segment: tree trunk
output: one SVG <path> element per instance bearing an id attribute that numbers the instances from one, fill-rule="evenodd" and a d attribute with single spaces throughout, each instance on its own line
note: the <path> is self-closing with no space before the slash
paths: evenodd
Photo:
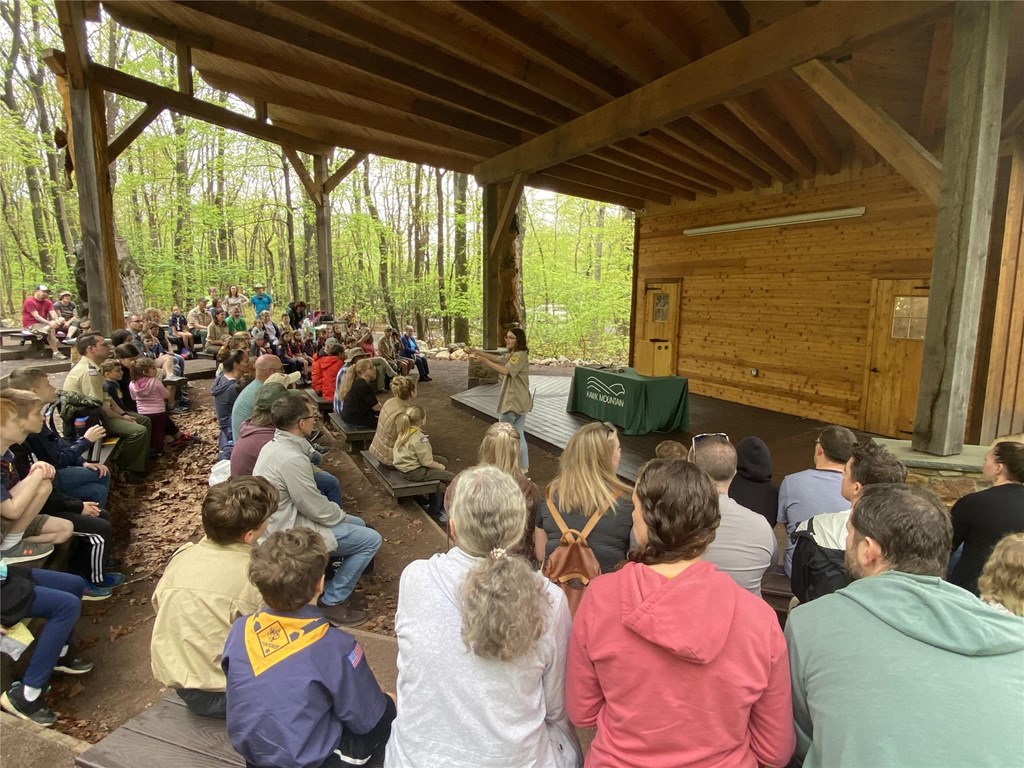
<path id="1" fill-rule="evenodd" d="M 315 227 L 309 215 L 305 205 L 303 207 L 303 235 L 304 239 L 303 250 L 303 296 L 308 301 L 311 295 L 310 276 L 310 258 L 312 250 L 312 245 L 315 234 Z"/>
<path id="2" fill-rule="evenodd" d="M 453 265 L 455 294 L 457 310 L 453 325 L 455 343 L 469 344 L 469 321 L 466 315 L 467 309 L 465 305 L 468 288 L 467 261 L 467 250 L 466 203 L 468 180 L 468 175 L 464 173 L 456 173 L 454 177 L 455 183 L 454 212 L 455 217 L 454 236 L 454 261 Z"/>
<path id="3" fill-rule="evenodd" d="M 399 324 L 389 286 L 390 248 L 385 226 L 381 219 L 379 213 L 372 196 L 369 184 L 369 160 L 363 160 L 363 189 L 366 205 L 374 224 L 375 231 L 378 238 L 380 257 L 378 273 L 382 298 L 390 325 L 394 328 L 398 328 Z"/>
<path id="4" fill-rule="evenodd" d="M 292 301 L 298 301 L 303 294 L 299 294 L 298 273 L 296 259 L 295 243 L 294 218 L 291 193 L 290 166 L 283 148 L 281 154 L 281 161 L 284 174 L 285 205 L 286 215 L 286 235 L 288 247 L 288 268 L 292 297 Z"/>
<path id="5" fill-rule="evenodd" d="M 411 213 L 413 236 L 414 276 L 414 322 L 418 338 L 426 338 L 424 318 L 421 308 L 420 288 L 425 271 L 425 264 L 427 240 L 423 218 L 422 169 L 422 165 L 417 164 L 415 168 L 414 185 L 414 195 Z"/>
<path id="6" fill-rule="evenodd" d="M 188 283 L 182 280 L 183 274 L 188 271 L 185 267 L 191 260 L 191 250 L 187 234 L 189 195 L 187 141 L 183 117 L 176 113 L 172 113 L 172 121 L 175 138 L 175 187 L 176 199 L 173 250 L 176 269 L 172 270 L 172 291 L 176 305 L 183 306 L 186 302 L 186 294 L 190 287 Z"/>
<path id="7" fill-rule="evenodd" d="M 228 250 L 229 231 L 225 193 L 226 187 L 225 152 L 226 131 L 221 127 L 216 134 L 217 151 L 216 168 L 215 193 L 214 200 L 218 213 L 217 250 L 219 265 L 220 269 L 224 269 L 228 261 Z M 222 100 L 226 103 L 226 94 L 221 93 Z"/>
<path id="8" fill-rule="evenodd" d="M 451 345 L 452 339 L 451 318 L 447 309 L 445 262 L 445 247 L 446 235 L 445 231 L 443 171 L 435 167 L 437 222 L 437 257 L 438 295 L 444 345 Z"/>
<path id="9" fill-rule="evenodd" d="M 603 249 L 603 231 L 605 220 L 605 209 L 603 205 L 598 207 L 596 232 L 595 239 L 595 250 L 593 274 L 593 278 L 595 282 L 600 282 L 601 280 Z"/>

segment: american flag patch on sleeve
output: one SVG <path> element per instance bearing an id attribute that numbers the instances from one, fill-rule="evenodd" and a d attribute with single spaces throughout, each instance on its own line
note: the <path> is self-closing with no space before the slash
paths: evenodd
<path id="1" fill-rule="evenodd" d="M 355 668 L 362 662 L 364 656 L 363 651 L 359 643 L 357 642 L 352 650 L 347 654 L 346 658 L 352 667 Z"/>

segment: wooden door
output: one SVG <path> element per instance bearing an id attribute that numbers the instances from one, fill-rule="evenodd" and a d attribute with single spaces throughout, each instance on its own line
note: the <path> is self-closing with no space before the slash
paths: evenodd
<path id="1" fill-rule="evenodd" d="M 923 353 L 929 286 L 927 280 L 876 280 L 873 284 L 873 292 L 862 421 L 863 431 L 891 437 L 908 438 L 912 434 Z"/>
<path id="2" fill-rule="evenodd" d="M 645 283 L 644 292 L 644 322 L 640 336 L 643 340 L 659 339 L 671 342 L 674 346 L 678 331 L 680 285 L 679 281 L 650 281 Z"/>

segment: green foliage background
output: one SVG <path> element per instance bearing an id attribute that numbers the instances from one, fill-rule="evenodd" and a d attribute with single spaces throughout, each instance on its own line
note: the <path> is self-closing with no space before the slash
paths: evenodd
<path id="1" fill-rule="evenodd" d="M 121 156 L 114 167 L 115 224 L 142 276 L 143 304 L 169 310 L 173 304 L 187 305 L 216 286 L 223 294 L 234 283 L 246 293 L 261 279 L 280 306 L 297 297 L 319 303 L 312 208 L 296 175 L 283 164 L 280 147 L 165 112 Z M 464 215 L 456 214 L 456 173 L 443 172 L 439 180 L 433 169 L 373 156 L 342 183 L 331 196 L 335 307 L 359 304 L 362 316 L 382 326 L 387 316 L 380 266 L 383 257 L 392 301 L 399 322 L 421 321 L 429 337 L 439 342 L 456 317 L 468 319 L 471 343 L 480 342 L 482 251 L 480 190 L 470 177 Z M 74 291 L 72 246 L 78 237 L 77 198 L 62 177 L 64 158 L 43 128 L 66 128 L 54 77 L 40 63 L 42 49 L 62 46 L 51 2 L 0 0 L 0 52 L 5 68 L 5 99 L 0 114 L 0 310 L 17 324 L 21 301 L 41 279 Z M 601 203 L 528 189 L 520 211 L 525 323 L 534 355 L 624 360 L 628 349 L 633 230 L 633 212 Z M 95 61 L 174 87 L 174 55 L 150 39 L 105 21 L 90 27 L 90 50 Z M 107 94 L 108 130 L 111 137 L 137 114 L 143 105 Z M 196 96 L 251 115 L 251 106 L 211 88 L 196 77 Z M 466 250 L 464 291 L 455 275 L 456 230 L 465 231 Z M 292 210 L 298 297 L 290 294 L 288 211 Z M 439 277 L 439 251 L 444 252 L 443 289 Z M 348 154 L 339 150 L 334 166 Z M 440 205 L 444 228 L 437 228 Z"/>

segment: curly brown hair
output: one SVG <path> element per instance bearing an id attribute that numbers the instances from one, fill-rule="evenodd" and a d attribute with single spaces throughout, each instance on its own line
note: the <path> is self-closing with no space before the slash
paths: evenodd
<path id="1" fill-rule="evenodd" d="M 694 463 L 678 458 L 652 459 L 644 464 L 639 471 L 635 492 L 643 520 L 648 529 L 648 542 L 631 550 L 627 557 L 630 561 L 649 565 L 695 559 L 701 555 L 714 540 L 721 521 L 717 489 L 710 476 Z"/>

